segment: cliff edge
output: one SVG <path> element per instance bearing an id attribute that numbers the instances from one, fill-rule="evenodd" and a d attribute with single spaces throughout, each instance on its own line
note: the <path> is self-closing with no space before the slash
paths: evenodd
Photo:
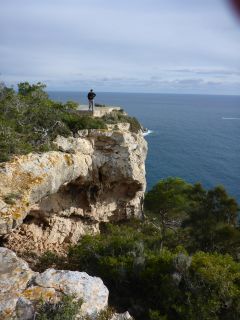
<path id="1" fill-rule="evenodd" d="M 4 240 L 4 245 L 18 253 L 29 252 L 41 253 L 48 250 L 53 250 L 59 252 L 64 251 L 69 245 L 78 241 L 82 235 L 97 233 L 101 222 L 118 221 L 142 216 L 142 202 L 146 186 L 145 175 L 145 161 L 147 150 L 147 145 L 140 130 L 136 133 L 131 131 L 128 123 L 113 125 L 108 125 L 108 129 L 80 130 L 75 136 L 65 138 L 59 135 L 55 141 L 56 150 L 40 154 L 36 153 L 15 157 L 12 161 L 0 164 L 0 235 Z"/>

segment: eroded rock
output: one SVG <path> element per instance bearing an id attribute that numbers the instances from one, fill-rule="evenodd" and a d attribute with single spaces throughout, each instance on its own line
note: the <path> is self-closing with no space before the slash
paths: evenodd
<path id="1" fill-rule="evenodd" d="M 63 292 L 67 295 L 73 296 L 78 299 L 82 299 L 83 303 L 81 309 L 82 312 L 91 316 L 97 315 L 100 311 L 107 307 L 108 301 L 108 289 L 104 285 L 101 279 L 96 277 L 90 277 L 87 273 L 83 272 L 71 271 L 61 271 L 53 269 L 49 269 L 44 272 L 36 277 L 35 281 L 37 285 L 47 288 L 51 287 L 58 291 Z"/>
<path id="2" fill-rule="evenodd" d="M 141 217 L 143 198 L 145 187 L 145 161 L 147 146 L 141 132 L 137 133 L 130 132 L 128 125 L 120 125 L 109 130 L 81 130 L 76 137 L 58 137 L 54 143 L 60 151 L 54 151 L 41 154 L 31 154 L 17 157 L 11 162 L 0 165 L 0 235 L 5 235 L 5 246 L 13 249 L 20 254 L 24 251 L 32 251 L 38 254 L 48 250 L 53 250 L 60 252 L 66 248 L 72 243 L 76 243 L 82 235 L 87 233 L 91 234 L 99 232 L 99 224 L 103 222 L 124 220 L 133 217 Z"/>
<path id="3" fill-rule="evenodd" d="M 108 290 L 105 286 L 100 278 L 90 276 L 84 272 L 78 272 L 49 269 L 40 274 L 33 272 L 23 260 L 17 257 L 15 253 L 6 248 L 0 248 L 0 286 L 1 290 L 0 297 L 0 320 L 7 320 L 13 319 L 24 320 L 33 319 L 36 309 L 37 304 L 42 301 L 50 301 L 55 304 L 61 298 L 63 294 L 73 296 L 77 299 L 83 301 L 80 311 L 80 314 L 89 316 L 92 320 L 99 312 L 107 307 L 108 299 Z"/>
<path id="4" fill-rule="evenodd" d="M 14 312 L 19 296 L 24 290 L 27 286 L 29 282 L 32 278 L 35 273 L 29 268 L 27 263 L 21 259 L 18 258 L 15 253 L 5 248 L 0 248 L 0 319 L 11 319 L 10 316 Z"/>

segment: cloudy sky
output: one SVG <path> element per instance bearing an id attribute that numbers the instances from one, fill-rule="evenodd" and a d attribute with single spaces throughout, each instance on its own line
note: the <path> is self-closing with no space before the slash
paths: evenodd
<path id="1" fill-rule="evenodd" d="M 21 81 L 42 81 L 52 90 L 86 90 L 93 86 L 96 91 L 188 93 L 240 94 L 240 22 L 227 4 L 227 0 L 65 0 L 0 0 L 0 80 L 12 86 Z"/>

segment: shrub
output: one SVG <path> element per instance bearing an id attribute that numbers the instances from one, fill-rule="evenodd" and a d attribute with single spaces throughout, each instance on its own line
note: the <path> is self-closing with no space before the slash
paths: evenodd
<path id="1" fill-rule="evenodd" d="M 180 247 L 170 250 L 161 246 L 161 236 L 157 228 L 146 222 L 131 222 L 130 224 L 114 225 L 107 226 L 101 235 L 93 236 L 85 236 L 79 244 L 69 249 L 68 268 L 75 270 L 83 270 L 92 275 L 101 277 L 110 291 L 110 304 L 119 310 L 128 310 L 136 319 L 189 320 L 239 319 L 240 315 L 240 264 L 234 261 L 232 257 L 215 253 L 196 252 L 191 257 L 187 254 L 185 249 Z"/>
<path id="2" fill-rule="evenodd" d="M 8 194 L 3 198 L 6 203 L 11 205 L 15 204 L 16 201 L 22 198 L 22 196 L 18 193 L 10 193 Z"/>
<path id="3" fill-rule="evenodd" d="M 61 256 L 59 256 L 55 253 L 50 251 L 48 251 L 38 258 L 34 267 L 35 270 L 39 272 L 42 272 L 49 268 L 64 269 L 65 265 L 67 269 L 67 263 L 65 257 Z"/>
<path id="4" fill-rule="evenodd" d="M 82 302 L 83 301 L 75 301 L 73 297 L 69 296 L 64 296 L 62 300 L 58 303 L 54 304 L 50 302 L 42 302 L 38 308 L 35 319 L 38 320 L 75 320 L 77 315 L 79 312 Z"/>
<path id="5" fill-rule="evenodd" d="M 141 128 L 139 122 L 134 118 L 125 115 L 120 111 L 113 111 L 111 115 L 107 115 L 102 118 L 96 118 L 89 116 L 82 116 L 75 112 L 79 104 L 72 101 L 68 101 L 64 104 L 50 100 L 48 95 L 44 90 L 46 86 L 43 83 L 31 84 L 24 82 L 18 84 L 18 93 L 11 88 L 7 88 L 4 84 L 0 83 L 0 162 L 9 161 L 12 155 L 19 154 L 26 154 L 30 152 L 43 152 L 55 149 L 53 142 L 57 135 L 68 136 L 73 134 L 82 129 L 106 129 L 106 123 L 113 123 L 126 122 L 130 123 L 130 130 L 137 133 Z"/>
<path id="6" fill-rule="evenodd" d="M 107 105 L 98 103 L 95 103 L 95 107 L 104 107 L 102 108 L 107 107 Z"/>
<path id="7" fill-rule="evenodd" d="M 58 135 L 68 136 L 75 133 L 79 130 L 84 129 L 98 129 L 106 128 L 105 124 L 102 120 L 91 117 L 82 117 L 73 111 L 79 106 L 74 101 L 69 101 L 64 104 L 50 100 L 46 92 L 44 90 L 46 86 L 40 83 L 30 85 L 27 81 L 18 85 L 18 92 L 6 87 L 2 83 L 0 86 L 0 162 L 9 161 L 14 154 L 26 154 L 30 152 L 43 152 L 55 149 L 53 141 Z"/>
<path id="8" fill-rule="evenodd" d="M 72 132 L 75 133 L 79 130 L 88 129 L 104 129 L 107 127 L 106 126 L 103 120 L 99 118 L 96 118 L 88 116 L 80 116 L 76 114 L 72 113 L 64 113 L 62 119 L 63 121 Z"/>
<path id="9" fill-rule="evenodd" d="M 77 300 L 70 296 L 63 296 L 62 300 L 57 303 L 47 302 L 42 301 L 38 307 L 37 306 L 37 311 L 34 319 L 39 320 L 77 320 L 75 319 L 84 320 L 88 320 L 93 319 L 87 316 L 80 315 L 80 309 L 82 304 L 82 300 Z M 109 307 L 99 312 L 95 319 L 96 320 L 111 320 L 115 310 Z"/>
<path id="10" fill-rule="evenodd" d="M 131 124 L 130 125 L 130 129 L 131 131 L 136 133 L 140 130 L 142 130 L 142 128 L 140 124 L 136 118 L 135 117 L 131 117 L 127 115 L 126 115 L 122 113 L 124 112 L 115 110 L 110 113 L 107 114 L 102 117 L 103 121 L 108 124 L 127 123 Z"/>
<path id="11" fill-rule="evenodd" d="M 237 202 L 233 198 L 228 195 L 226 191 L 222 186 L 218 186 L 210 190 L 206 190 L 198 183 L 193 186 L 178 178 L 167 178 L 157 183 L 146 195 L 144 203 L 145 213 L 155 218 L 155 224 L 159 225 L 163 238 L 167 245 L 171 242 L 177 244 L 181 243 L 192 253 L 198 250 L 223 253 L 230 253 L 237 259 L 240 246 L 240 231 L 237 225 L 237 220 L 239 209 Z"/>
<path id="12" fill-rule="evenodd" d="M 113 309 L 110 307 L 108 307 L 108 308 L 100 312 L 97 317 L 96 320 L 111 320 L 114 313 L 114 309 Z"/>

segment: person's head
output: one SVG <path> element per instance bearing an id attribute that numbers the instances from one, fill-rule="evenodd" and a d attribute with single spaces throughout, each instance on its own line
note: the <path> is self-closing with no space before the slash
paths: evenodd
<path id="1" fill-rule="evenodd" d="M 93 89 L 90 89 L 91 92 L 93 92 Z"/>

